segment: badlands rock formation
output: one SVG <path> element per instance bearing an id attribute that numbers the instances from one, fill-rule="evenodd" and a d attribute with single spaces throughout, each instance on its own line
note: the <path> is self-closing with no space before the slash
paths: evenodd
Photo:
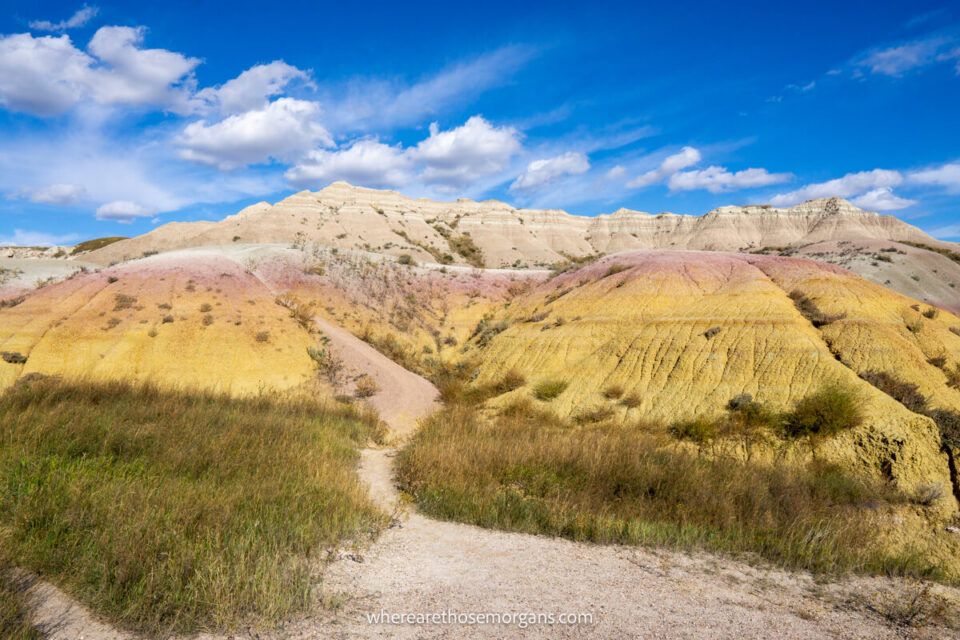
<path id="1" fill-rule="evenodd" d="M 312 245 L 371 251 L 396 256 L 407 254 L 417 261 L 492 267 L 546 267 L 570 258 L 640 249 L 696 249 L 730 251 L 799 251 L 818 259 L 838 260 L 854 252 L 864 259 L 845 265 L 875 282 L 952 310 L 960 311 L 960 299 L 954 287 L 960 286 L 960 264 L 931 252 L 899 244 L 909 242 L 956 249 L 954 244 L 940 242 L 894 217 L 866 212 L 838 198 L 814 200 L 784 210 L 768 206 L 720 207 L 700 217 L 668 213 L 652 214 L 624 209 L 594 217 L 572 215 L 564 211 L 519 209 L 498 201 L 477 202 L 463 199 L 451 203 L 409 198 L 396 192 L 361 188 L 338 181 L 317 192 L 302 191 L 272 205 L 262 201 L 218 222 L 170 223 L 140 237 L 119 242 L 84 255 L 83 259 L 105 265 L 139 257 L 147 253 L 196 246 L 269 243 Z M 876 252 L 891 248 L 902 251 L 880 269 L 876 269 Z M 836 242 L 860 244 L 837 247 Z M 933 272 L 929 262 L 939 263 Z"/>
<path id="2" fill-rule="evenodd" d="M 859 389 L 868 417 L 863 427 L 836 443 L 837 455 L 912 487 L 933 482 L 950 487 L 950 472 L 935 422 L 912 412 L 859 377 L 869 371 L 885 372 L 917 385 L 934 407 L 960 412 L 960 391 L 950 386 L 943 368 L 960 362 L 960 318 L 945 312 L 934 315 L 914 301 L 837 268 L 798 259 L 708 252 L 642 251 L 615 255 L 544 282 L 486 321 L 488 330 L 472 340 L 482 354 L 479 381 L 495 381 L 510 369 L 523 373 L 529 385 L 498 398 L 505 404 L 529 393 L 538 382 L 559 381 L 568 386 L 557 398 L 540 405 L 568 416 L 595 410 L 611 412 L 618 420 L 639 419 L 668 422 L 722 413 L 731 398 L 746 393 L 774 408 L 785 409 L 826 382 L 839 382 Z M 819 328 L 800 313 L 789 294 L 802 291 L 833 321 Z M 612 384 L 622 388 L 624 397 L 636 397 L 635 407 L 603 395 Z"/>
<path id="3" fill-rule="evenodd" d="M 40 288 L 15 306 L 0 309 L 0 351 L 8 354 L 0 364 L 0 388 L 12 384 L 18 377 L 37 372 L 83 379 L 115 379 L 156 382 L 172 386 L 201 387 L 235 393 L 253 393 L 263 388 L 279 390 L 294 387 L 313 377 L 313 367 L 305 348 L 313 343 L 284 308 L 275 304 L 274 294 L 255 275 L 233 259 L 197 252 L 188 256 L 159 256 L 94 272 L 79 273 L 62 282 Z"/>

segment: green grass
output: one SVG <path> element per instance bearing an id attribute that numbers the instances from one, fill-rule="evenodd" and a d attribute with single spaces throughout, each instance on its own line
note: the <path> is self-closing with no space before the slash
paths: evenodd
<path id="1" fill-rule="evenodd" d="M 751 462 L 734 455 L 698 455 L 694 447 L 679 445 L 663 428 L 649 425 L 575 424 L 539 413 L 529 401 L 512 405 L 495 417 L 486 419 L 476 408 L 452 403 L 430 418 L 399 457 L 399 481 L 421 510 L 430 516 L 507 530 L 559 536 L 580 541 L 664 546 L 679 549 L 700 549 L 762 558 L 786 567 L 826 573 L 849 571 L 940 577 L 940 569 L 919 553 L 898 553 L 882 548 L 877 536 L 895 508 L 907 499 L 880 479 L 852 475 L 833 465 L 814 460 L 803 463 L 784 460 Z"/>
<path id="2" fill-rule="evenodd" d="M 96 250 L 122 240 L 129 239 L 126 237 L 119 236 L 117 237 L 105 237 L 81 242 L 74 246 L 74 247 L 70 254 L 76 254 L 84 252 L 88 252 Z"/>
<path id="3" fill-rule="evenodd" d="M 312 574 L 320 567 L 324 549 L 383 525 L 384 518 L 371 504 L 355 473 L 358 447 L 380 432 L 376 418 L 339 405 L 328 406 L 311 400 L 233 399 L 220 395 L 165 392 L 149 386 L 133 387 L 118 383 L 68 384 L 47 378 L 19 384 L 0 397 L 0 561 L 36 572 L 119 626 L 154 634 L 269 625 L 304 610 L 311 601 Z"/>

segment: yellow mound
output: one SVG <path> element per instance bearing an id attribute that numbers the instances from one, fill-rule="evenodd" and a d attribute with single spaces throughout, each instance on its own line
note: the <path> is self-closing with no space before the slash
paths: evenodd
<path id="1" fill-rule="evenodd" d="M 699 252 L 640 252 L 610 257 L 574 272 L 562 274 L 514 300 L 507 310 L 486 320 L 471 343 L 481 355 L 479 382 L 493 382 L 512 369 L 526 377 L 527 385 L 498 398 L 499 403 L 526 396 L 540 383 L 555 381 L 568 385 L 560 394 L 542 404 L 564 416 L 597 408 L 623 418 L 640 418 L 665 422 L 721 414 L 730 399 L 744 392 L 776 409 L 786 409 L 827 382 L 842 382 L 859 390 L 866 415 L 864 426 L 829 443 L 825 454 L 888 476 L 906 488 L 934 482 L 949 488 L 950 476 L 935 422 L 911 411 L 857 376 L 868 368 L 890 369 L 919 384 L 935 403 L 951 408 L 960 407 L 958 391 L 947 388 L 943 373 L 926 362 L 934 354 L 943 354 L 951 362 L 960 361 L 960 337 L 950 331 L 960 320 L 943 311 L 914 334 L 904 323 L 919 314 L 910 308 L 912 301 L 842 270 L 801 260 Z M 819 329 L 802 315 L 789 295 L 795 288 L 814 298 L 825 314 L 848 314 Z M 606 398 L 604 390 L 620 386 L 619 398 Z"/>
<path id="2" fill-rule="evenodd" d="M 313 341 L 258 279 L 233 261 L 212 256 L 181 261 L 159 257 L 94 273 L 87 273 L 37 291 L 16 307 L 0 309 L 0 351 L 25 357 L 26 363 L 0 361 L 0 387 L 10 385 L 20 376 L 37 373 L 75 378 L 151 381 L 167 385 L 216 389 L 237 394 L 254 393 L 262 389 L 288 389 L 313 378 L 313 365 L 305 350 Z"/>

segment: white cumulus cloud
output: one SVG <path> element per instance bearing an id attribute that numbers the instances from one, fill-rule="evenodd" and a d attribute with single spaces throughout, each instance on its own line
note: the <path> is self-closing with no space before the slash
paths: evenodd
<path id="1" fill-rule="evenodd" d="M 666 157 L 658 167 L 635 178 L 627 183 L 627 188 L 642 188 L 662 182 L 678 171 L 697 164 L 701 159 L 701 153 L 695 148 L 686 145 L 679 152 Z"/>
<path id="2" fill-rule="evenodd" d="M 98 7 L 84 5 L 81 9 L 77 10 L 71 17 L 57 22 L 53 22 L 46 20 L 37 20 L 29 22 L 30 28 L 40 31 L 62 32 L 69 29 L 78 28 L 84 26 L 97 15 L 99 11 Z"/>
<path id="3" fill-rule="evenodd" d="M 318 103 L 291 98 L 280 98 L 262 108 L 248 111 L 211 123 L 201 120 L 187 125 L 178 138 L 181 157 L 225 169 L 265 162 L 269 160 L 294 161 L 303 157 L 319 145 L 332 147 L 333 141 L 328 131 L 318 120 L 320 109 Z"/>
<path id="4" fill-rule="evenodd" d="M 96 209 L 96 219 L 103 221 L 114 221 L 122 223 L 129 223 L 138 218 L 148 217 L 152 216 L 154 212 L 139 204 L 131 201 L 114 201 L 102 205 Z"/>
<path id="5" fill-rule="evenodd" d="M 883 187 L 871 190 L 860 196 L 852 200 L 852 203 L 861 208 L 872 211 L 893 211 L 902 209 L 917 204 L 915 200 L 900 197 L 893 193 L 892 188 L 888 187 Z"/>
<path id="6" fill-rule="evenodd" d="M 361 139 L 345 149 L 334 151 L 321 150 L 310 152 L 304 160 L 286 172 L 286 177 L 291 183 L 302 186 L 321 186 L 336 180 L 343 180 L 356 184 L 371 187 L 401 187 L 407 185 L 412 179 L 411 169 L 412 161 L 403 149 L 382 143 L 375 139 Z"/>
<path id="7" fill-rule="evenodd" d="M 704 189 L 712 193 L 721 193 L 743 189 L 754 188 L 785 182 L 791 179 L 792 175 L 785 173 L 769 173 L 766 169 L 758 168 L 749 168 L 741 171 L 731 172 L 721 166 L 710 166 L 704 169 L 677 172 L 670 176 L 668 184 L 671 191 L 683 191 Z"/>
<path id="8" fill-rule="evenodd" d="M 914 171 L 908 174 L 908 180 L 912 183 L 920 185 L 942 187 L 952 192 L 960 191 L 960 163 L 948 163 L 938 167 Z"/>
<path id="9" fill-rule="evenodd" d="M 185 113 L 192 108 L 189 103 L 194 83 L 192 72 L 200 61 L 172 51 L 141 48 L 145 33 L 143 28 L 109 26 L 100 28 L 88 44 L 88 53 L 76 48 L 67 35 L 34 37 L 28 33 L 0 37 L 0 106 L 40 116 L 58 115 L 85 100 L 104 105 L 150 106 Z"/>
<path id="10" fill-rule="evenodd" d="M 495 127 L 481 116 L 472 116 L 464 125 L 442 132 L 436 122 L 430 125 L 430 136 L 418 144 L 416 148 L 410 150 L 411 157 L 426 166 L 419 177 L 426 183 L 449 188 L 462 188 L 481 178 L 504 170 L 513 156 L 520 150 L 520 133 L 512 127 Z"/>
<path id="11" fill-rule="evenodd" d="M 824 182 L 810 184 L 793 191 L 777 195 L 771 199 L 771 204 L 778 206 L 791 206 L 807 200 L 832 197 L 851 198 L 862 195 L 872 190 L 896 187 L 903 183 L 903 176 L 899 171 L 876 169 L 874 170 L 847 174 L 842 177 Z"/>
<path id="12" fill-rule="evenodd" d="M 263 108 L 270 99 L 283 93 L 291 83 L 298 81 L 310 83 L 310 73 L 278 60 L 267 64 L 256 65 L 218 87 L 204 89 L 198 92 L 197 97 L 213 106 L 226 115 Z"/>
<path id="13" fill-rule="evenodd" d="M 0 38 L 0 105 L 8 109 L 43 116 L 49 116 L 64 112 L 75 104 L 88 92 L 93 58 L 75 48 L 68 36 L 47 36 L 35 38 L 29 34 L 16 34 Z"/>
<path id="14" fill-rule="evenodd" d="M 511 184 L 510 191 L 520 191 L 534 189 L 541 187 L 567 175 L 578 175 L 587 172 L 590 168 L 589 160 L 585 154 L 571 151 L 551 158 L 536 160 L 528 164 L 527 169 Z"/>
<path id="15" fill-rule="evenodd" d="M 62 183 L 58 183 L 43 187 L 24 191 L 24 195 L 33 202 L 45 204 L 49 204 L 66 205 L 75 204 L 84 198 L 87 194 L 86 189 L 82 186 L 74 184 Z"/>

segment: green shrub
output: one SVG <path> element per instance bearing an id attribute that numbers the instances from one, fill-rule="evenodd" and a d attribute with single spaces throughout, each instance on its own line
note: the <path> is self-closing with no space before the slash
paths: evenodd
<path id="1" fill-rule="evenodd" d="M 669 433 L 676 439 L 689 441 L 701 445 L 706 444 L 712 441 L 719 435 L 720 431 L 717 421 L 706 418 L 697 418 L 690 420 L 682 421 L 672 424 L 669 428 Z"/>
<path id="2" fill-rule="evenodd" d="M 536 399 L 543 401 L 551 401 L 560 395 L 567 387 L 569 383 L 559 380 L 551 379 L 542 381 L 535 386 L 533 390 L 533 394 Z"/>
<path id="3" fill-rule="evenodd" d="M 784 432 L 788 437 L 817 439 L 829 437 L 858 426 L 862 423 L 863 417 L 859 394 L 851 388 L 840 384 L 828 384 L 797 402 L 793 410 L 785 415 Z"/>

